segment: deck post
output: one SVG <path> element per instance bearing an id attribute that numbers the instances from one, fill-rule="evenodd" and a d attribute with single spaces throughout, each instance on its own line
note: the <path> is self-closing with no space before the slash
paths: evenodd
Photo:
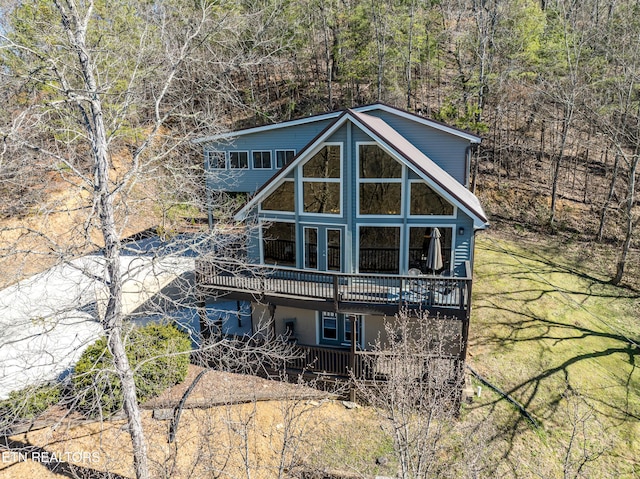
<path id="1" fill-rule="evenodd" d="M 356 316 L 352 314 L 349 318 L 351 330 L 351 336 L 350 359 L 350 364 L 352 372 L 352 378 L 350 382 L 350 401 L 355 402 L 356 398 L 355 382 L 354 382 L 358 373 L 356 370 L 356 353 L 357 341 Z"/>

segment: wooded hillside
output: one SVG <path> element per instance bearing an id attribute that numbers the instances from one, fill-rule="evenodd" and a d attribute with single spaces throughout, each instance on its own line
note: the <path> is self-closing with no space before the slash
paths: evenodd
<path id="1" fill-rule="evenodd" d="M 607 242 L 619 250 L 619 263 L 613 281 L 621 281 L 632 256 L 638 221 L 636 194 L 640 140 L 640 99 L 637 92 L 640 69 L 640 6 L 636 1 L 592 0 L 382 0 L 378 1 L 348 0 L 254 0 L 198 3 L 166 2 L 181 12 L 180 23 L 160 9 L 141 20 L 125 3 L 108 11 L 119 29 L 109 35 L 89 35 L 92 48 L 113 50 L 111 58 L 97 65 L 109 88 L 104 93 L 116 96 L 132 114 L 114 128 L 113 142 L 132 152 L 141 145 L 136 132 L 149 127 L 161 114 L 173 137 L 186 138 L 224 129 L 258 125 L 380 100 L 482 134 L 485 140 L 474 156 L 472 186 L 486 203 L 495 222 L 504 220 L 549 232 L 568 231 L 585 241 Z M 56 27 L 46 28 L 36 41 L 34 33 L 48 16 L 48 2 L 40 2 L 40 7 L 3 2 L 6 19 L 2 30 L 2 92 L 0 114 L 2 136 L 9 139 L 17 129 L 36 127 L 21 117 L 23 110 L 44 99 L 50 108 L 58 98 L 41 66 L 25 63 L 18 44 L 34 48 L 40 43 L 55 45 Z M 20 214 L 27 198 L 36 203 L 42 197 L 40 175 L 60 173 L 58 165 L 41 163 L 5 140 L 1 153 L 3 215 Z M 155 88 L 162 58 L 175 58 L 175 76 L 158 103 Z M 127 69 L 139 68 L 140 84 L 126 83 Z M 171 51 L 171 46 L 193 34 L 188 50 Z M 39 128 L 57 119 L 43 115 L 38 118 Z M 137 24 L 143 20 L 153 27 L 143 31 Z M 193 163 L 202 161 L 198 151 L 192 152 Z M 208 18 L 194 28 L 199 16 Z M 114 106 L 114 119 L 123 112 Z M 25 166 L 36 173 L 24 176 Z M 107 11 L 100 1 L 95 10 Z M 135 62 L 135 45 L 141 47 Z"/>

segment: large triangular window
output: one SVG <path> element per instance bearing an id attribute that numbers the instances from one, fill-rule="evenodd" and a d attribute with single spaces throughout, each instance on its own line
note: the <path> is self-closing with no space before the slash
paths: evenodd
<path id="1" fill-rule="evenodd" d="M 415 216 L 454 216 L 454 207 L 445 199 L 437 193 L 428 185 L 422 181 L 412 181 L 410 193 L 410 215 Z"/>

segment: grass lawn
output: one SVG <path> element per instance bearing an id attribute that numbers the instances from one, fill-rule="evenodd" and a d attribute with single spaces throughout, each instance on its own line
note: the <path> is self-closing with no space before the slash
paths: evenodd
<path id="1" fill-rule="evenodd" d="M 539 422 L 542 427 L 535 429 L 513 407 L 492 392 L 484 393 L 465 409 L 466 419 L 472 423 L 483 417 L 496 427 L 494 452 L 504 468 L 510 468 L 516 476 L 551 477 L 565 476 L 574 477 L 581 463 L 586 477 L 637 477 L 640 473 L 640 372 L 635 367 L 640 361 L 640 293 L 635 289 L 608 285 L 608 268 L 614 261 L 605 254 L 552 240 L 544 243 L 528 236 L 506 238 L 494 232 L 478 236 L 474 276 L 474 308 L 472 314 L 469 363 L 486 378 L 521 403 Z"/>

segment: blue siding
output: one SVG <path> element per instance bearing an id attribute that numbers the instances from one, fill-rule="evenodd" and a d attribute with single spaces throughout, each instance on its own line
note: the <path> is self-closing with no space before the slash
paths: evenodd
<path id="1" fill-rule="evenodd" d="M 427 156 L 462 184 L 466 184 L 466 158 L 469 142 L 462 138 L 456 137 L 447 133 L 382 110 L 374 110 L 365 112 L 369 115 L 381 118 Z"/>
<path id="2" fill-rule="evenodd" d="M 249 169 L 211 169 L 207 179 L 207 187 L 213 190 L 222 190 L 230 192 L 242 192 L 253 193 L 266 182 L 278 171 L 276 164 L 275 151 L 293 149 L 297 154 L 312 140 L 334 120 L 329 119 L 291 127 L 243 135 L 217 143 L 212 142 L 205 145 L 203 150 L 212 151 L 249 151 Z M 272 159 L 272 169 L 253 169 L 251 151 L 271 151 Z"/>
<path id="3" fill-rule="evenodd" d="M 317 215 L 300 215 L 296 213 L 280 213 L 264 212 L 259 214 L 261 218 L 270 220 L 289 219 L 296 219 L 297 251 L 297 268 L 304 268 L 303 259 L 304 226 L 326 225 L 344 227 L 343 248 L 343 272 L 355 273 L 358 268 L 358 250 L 359 244 L 358 225 L 396 226 L 401 228 L 401 273 L 405 273 L 409 268 L 408 263 L 409 227 L 415 226 L 449 228 L 453 230 L 452 241 L 453 264 L 452 268 L 458 275 L 464 271 L 464 262 L 471 259 L 471 248 L 473 244 L 473 220 L 458 208 L 457 217 L 447 218 L 429 218 L 377 217 L 379 218 L 357 217 L 357 192 L 358 194 L 356 155 L 357 142 L 373 141 L 371 137 L 351 123 L 348 122 L 328 138 L 326 142 L 339 142 L 343 144 L 343 168 L 342 174 L 343 184 L 342 213 L 341 217 Z M 250 246 L 250 254 L 256 262 L 259 258 L 260 244 L 255 237 Z M 411 172 L 403 185 L 404 192 L 408 191 L 409 180 L 419 177 Z M 405 195 L 405 211 L 408 207 L 408 199 Z M 459 234 L 459 227 L 465 228 L 463 234 Z"/>

